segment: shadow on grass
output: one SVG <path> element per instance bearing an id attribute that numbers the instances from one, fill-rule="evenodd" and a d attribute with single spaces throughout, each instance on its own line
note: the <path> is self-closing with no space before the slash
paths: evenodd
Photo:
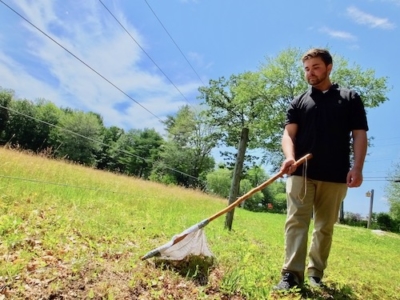
<path id="1" fill-rule="evenodd" d="M 213 257 L 193 256 L 189 256 L 184 259 L 179 261 L 159 259 L 155 260 L 155 266 L 164 270 L 170 270 L 177 273 L 186 278 L 193 281 L 197 284 L 202 286 L 207 285 L 209 275 L 214 266 L 215 261 Z"/>
<path id="2" fill-rule="evenodd" d="M 271 291 L 270 297 L 268 299 L 305 299 L 321 300 L 323 299 L 346 300 L 357 299 L 354 294 L 352 290 L 349 286 L 345 285 L 340 285 L 336 283 L 331 283 L 328 285 L 324 285 L 319 288 L 310 287 L 307 283 L 300 288 L 294 288 L 290 290 L 286 291 Z"/>
<path id="3" fill-rule="evenodd" d="M 301 289 L 300 293 L 304 299 L 326 299 L 345 300 L 349 300 L 354 299 L 355 296 L 350 286 L 334 283 L 329 283 L 329 285 L 323 285 L 319 288 L 313 288 L 305 284 Z"/>

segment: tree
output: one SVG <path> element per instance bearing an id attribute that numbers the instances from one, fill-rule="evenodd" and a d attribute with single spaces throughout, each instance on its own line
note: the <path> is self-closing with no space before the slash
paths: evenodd
<path id="1" fill-rule="evenodd" d="M 217 145 L 219 134 L 201 113 L 196 111 L 188 106 L 182 106 L 175 116 L 169 116 L 164 123 L 168 136 L 160 155 L 160 159 L 155 170 L 153 171 L 152 178 L 158 181 L 164 182 L 163 177 L 168 177 L 167 182 L 182 185 L 186 187 L 197 187 L 204 188 L 204 181 L 207 173 L 213 170 L 215 163 L 210 151 Z"/>
<path id="2" fill-rule="evenodd" d="M 124 130 L 115 126 L 112 126 L 108 128 L 104 127 L 102 132 L 103 140 L 99 150 L 96 154 L 96 168 L 104 170 L 117 171 L 118 167 L 117 164 L 118 154 L 117 143 L 120 138 L 124 133 Z"/>
<path id="3" fill-rule="evenodd" d="M 213 171 L 207 174 L 206 179 L 207 183 L 206 187 L 206 191 L 209 193 L 214 194 L 226 199 L 229 197 L 230 185 L 231 185 L 232 171 L 227 168 L 223 167 L 225 166 L 220 166 L 220 167 Z"/>
<path id="4" fill-rule="evenodd" d="M 154 162 L 159 158 L 159 154 L 163 141 L 162 136 L 153 129 L 144 128 L 146 129 L 132 129 L 120 136 L 120 137 L 116 143 L 113 154 L 117 161 L 116 165 L 117 165 L 120 171 L 126 174 L 144 178 L 147 179 L 150 175 Z"/>
<path id="5" fill-rule="evenodd" d="M 260 129 L 259 122 L 267 117 L 271 101 L 269 99 L 264 88 L 265 84 L 259 73 L 246 72 L 238 75 L 232 75 L 228 80 L 222 77 L 217 80 L 210 80 L 208 87 L 199 87 L 200 97 L 205 102 L 201 103 L 206 106 L 204 113 L 214 126 L 218 127 L 222 133 L 220 142 L 222 146 L 238 148 L 233 179 L 229 199 L 229 204 L 233 203 L 236 199 L 238 195 L 243 166 L 244 159 L 247 148 L 253 149 L 258 147 L 261 141 L 266 136 L 266 132 Z M 234 209 L 227 213 L 225 225 L 231 231 Z"/>
<path id="6" fill-rule="evenodd" d="M 94 166 L 96 162 L 96 154 L 100 149 L 100 141 L 102 141 L 101 135 L 103 127 L 98 117 L 92 113 L 87 113 L 80 111 L 74 111 L 66 110 L 61 116 L 59 120 L 59 127 L 53 128 L 50 134 L 50 138 L 53 145 L 56 145 L 55 154 L 58 157 L 62 157 L 89 166 Z"/>
<path id="7" fill-rule="evenodd" d="M 35 150 L 32 144 L 32 138 L 35 134 L 35 130 L 37 122 L 35 119 L 37 114 L 37 108 L 33 102 L 29 100 L 23 99 L 25 100 L 19 100 L 11 101 L 9 107 L 10 105 L 9 119 L 6 127 L 4 133 L 4 137 L 9 143 L 13 145 L 17 145 L 24 149 L 28 149 Z"/>
<path id="8" fill-rule="evenodd" d="M 264 205 L 268 205 L 269 202 L 273 206 L 269 209 L 273 212 L 280 213 L 286 213 L 287 205 L 287 200 L 285 182 L 281 181 L 283 180 L 274 181 L 271 185 L 266 188 L 266 192 L 269 194 L 263 193 L 267 196 L 265 196 L 267 203 Z"/>
<path id="9" fill-rule="evenodd" d="M 4 138 L 12 144 L 20 147 L 24 149 L 29 149 L 35 151 L 39 151 L 51 147 L 51 143 L 49 137 L 53 125 L 57 126 L 59 117 L 62 113 L 60 109 L 50 102 L 44 99 L 39 99 L 35 101 L 32 101 L 24 99 L 9 101 L 10 110 L 9 117 L 5 130 Z"/>
<path id="10" fill-rule="evenodd" d="M 398 231 L 396 227 L 395 229 L 395 223 L 394 221 L 389 214 L 381 212 L 382 213 L 378 213 L 376 217 L 376 221 L 378 225 L 381 230 L 390 231 Z"/>
<path id="11" fill-rule="evenodd" d="M 285 113 L 288 105 L 293 98 L 307 89 L 307 84 L 304 78 L 304 74 L 301 62 L 301 58 L 304 52 L 298 48 L 288 48 L 280 53 L 274 58 L 266 58 L 266 62 L 260 66 L 259 70 L 267 83 L 266 86 L 269 95 L 275 99 L 274 108 L 266 121 L 262 123 L 266 131 L 270 132 L 269 137 L 265 139 L 261 148 L 265 151 L 261 161 L 268 162 L 274 166 L 274 170 L 278 169 L 283 159 L 283 155 L 280 144 L 280 140 L 285 118 Z M 365 107 L 371 108 L 376 107 L 385 102 L 387 99 L 386 95 L 389 90 L 387 86 L 387 77 L 382 77 L 376 78 L 374 70 L 370 69 L 363 70 L 360 66 L 356 64 L 350 65 L 346 59 L 338 55 L 333 56 L 334 65 L 331 78 L 333 82 L 337 83 L 341 86 L 350 88 L 358 92 L 363 100 Z"/>
<path id="12" fill-rule="evenodd" d="M 264 88 L 265 82 L 261 77 L 259 73 L 248 72 L 238 75 L 233 75 L 228 79 L 222 77 L 217 80 L 210 80 L 208 87 L 199 87 L 199 99 L 203 99 L 202 105 L 205 105 L 204 115 L 208 117 L 210 122 L 221 131 L 220 141 L 221 145 L 229 147 L 237 147 L 240 140 L 241 133 L 243 128 L 250 129 L 251 137 L 247 146 L 251 149 L 258 148 L 259 142 L 266 136 L 259 124 L 263 117 L 267 117 L 272 101 L 268 96 Z"/>
<path id="13" fill-rule="evenodd" d="M 62 115 L 62 111 L 54 104 L 47 100 L 43 99 L 38 99 L 36 102 L 36 116 L 37 120 L 35 128 L 33 128 L 32 133 L 32 150 L 37 151 L 37 152 L 52 147 L 50 137 L 50 133 L 53 127 L 58 125 L 59 120 Z"/>
<path id="14" fill-rule="evenodd" d="M 400 163 L 396 164 L 393 169 L 389 174 L 388 177 L 392 179 L 388 183 L 385 188 L 385 193 L 390 207 L 389 210 L 390 216 L 395 220 L 399 222 L 400 222 L 400 181 L 399 183 L 400 175 Z"/>
<path id="15" fill-rule="evenodd" d="M 264 129 L 270 133 L 268 137 L 261 146 L 264 151 L 263 160 L 272 163 L 277 170 L 283 158 L 280 146 L 280 139 L 285 118 L 285 113 L 288 105 L 293 98 L 307 89 L 307 84 L 304 79 L 303 70 L 301 63 L 301 58 L 304 52 L 298 48 L 288 48 L 280 53 L 274 58 L 266 58 L 266 62 L 260 66 L 259 71 L 262 75 L 266 83 L 265 87 L 271 97 L 275 99 L 274 108 L 269 116 L 265 121 L 261 123 Z M 376 78 L 374 70 L 370 69 L 363 70 L 360 65 L 354 64 L 350 65 L 346 59 L 338 55 L 333 55 L 334 66 L 331 78 L 333 82 L 337 83 L 341 86 L 350 88 L 358 92 L 367 108 L 373 108 L 378 106 L 383 103 L 388 99 L 386 95 L 389 90 L 387 86 L 387 77 L 382 77 Z"/>
<path id="16" fill-rule="evenodd" d="M 282 213 L 286 212 L 287 205 L 286 202 L 286 190 L 284 182 L 279 180 L 270 184 L 266 188 L 261 191 L 262 196 L 257 203 L 257 206 L 253 206 L 250 210 L 275 212 Z M 245 178 L 251 182 L 252 187 L 258 186 L 270 178 L 265 172 L 264 169 L 259 166 L 254 166 L 246 173 Z"/>
<path id="17" fill-rule="evenodd" d="M 260 211 L 264 210 L 261 208 L 263 208 L 262 204 L 264 197 L 263 192 L 259 191 L 255 193 L 250 197 L 243 202 L 242 203 L 242 207 L 248 210 L 253 211 Z M 240 183 L 239 196 L 242 196 L 253 188 L 251 181 L 248 179 L 242 179 Z"/>
<path id="18" fill-rule="evenodd" d="M 0 111 L 0 137 L 2 137 L 3 132 L 6 128 L 9 118 L 9 111 L 8 109 L 13 98 L 14 92 L 10 90 L 5 90 L 0 87 L 0 106 L 1 104 Z"/>

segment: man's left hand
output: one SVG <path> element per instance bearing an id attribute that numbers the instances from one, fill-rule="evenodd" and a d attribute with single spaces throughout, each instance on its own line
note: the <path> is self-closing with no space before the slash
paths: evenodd
<path id="1" fill-rule="evenodd" d="M 362 171 L 358 169 L 353 168 L 348 172 L 347 177 L 347 186 L 351 188 L 361 186 L 363 179 Z"/>

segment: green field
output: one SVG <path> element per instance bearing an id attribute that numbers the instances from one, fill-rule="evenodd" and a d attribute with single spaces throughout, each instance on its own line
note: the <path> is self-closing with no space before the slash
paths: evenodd
<path id="1" fill-rule="evenodd" d="M 192 257 L 180 262 L 170 262 L 153 259 L 143 261 L 139 258 L 149 251 L 167 242 L 176 234 L 223 209 L 227 204 L 225 200 L 209 196 L 197 191 L 159 184 L 96 170 L 39 156 L 1 148 L 0 155 L 0 299 L 400 299 L 400 280 L 399 263 L 400 235 L 388 233 L 380 235 L 370 230 L 338 225 L 335 229 L 334 241 L 323 288 L 313 289 L 306 285 L 300 289 L 284 294 L 272 293 L 272 286 L 279 281 L 283 255 L 283 237 L 284 215 L 251 212 L 236 208 L 232 232 L 224 230 L 224 216 L 210 223 L 205 229 L 208 243 L 215 256 L 214 260 Z"/>

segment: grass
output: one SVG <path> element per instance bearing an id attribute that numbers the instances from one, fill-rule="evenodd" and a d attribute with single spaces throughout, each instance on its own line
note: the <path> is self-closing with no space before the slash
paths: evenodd
<path id="1" fill-rule="evenodd" d="M 272 288 L 279 280 L 283 256 L 283 230 L 285 215 L 257 213 L 236 209 L 232 233 L 223 229 L 224 217 L 214 220 L 205 229 L 208 243 L 215 256 L 214 260 L 190 257 L 180 262 L 172 262 L 155 259 L 141 261 L 140 257 L 149 251 L 167 242 L 174 235 L 212 215 L 226 206 L 226 201 L 196 191 L 163 185 L 105 172 L 29 154 L 0 148 L 0 299 L 362 299 L 400 299 L 400 274 L 398 270 L 399 262 L 400 236 L 394 234 L 376 235 L 371 230 L 336 225 L 333 245 L 323 289 L 314 289 L 306 285 L 300 289 L 280 294 L 273 292 Z"/>

